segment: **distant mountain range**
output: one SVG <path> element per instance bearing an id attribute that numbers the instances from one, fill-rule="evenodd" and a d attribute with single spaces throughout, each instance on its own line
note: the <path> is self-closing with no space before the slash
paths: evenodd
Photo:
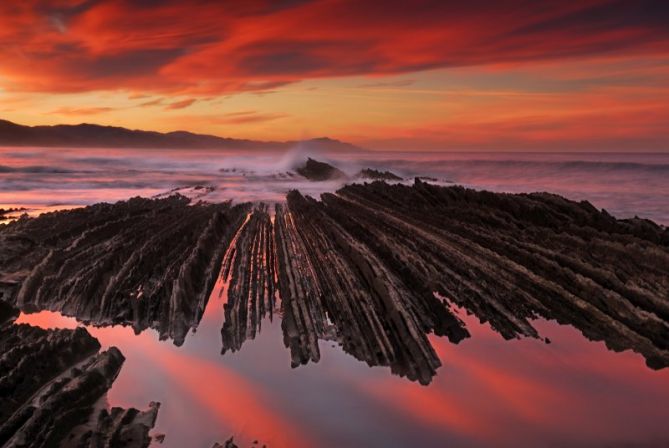
<path id="1" fill-rule="evenodd" d="M 356 145 L 325 137 L 298 141 L 262 141 L 228 138 L 182 131 L 163 133 L 151 131 L 133 130 L 121 127 L 106 126 L 91 124 L 41 126 L 26 126 L 0 119 L 0 146 L 88 147 L 200 149 L 242 149 L 257 150 L 261 149 L 282 150 L 300 146 L 310 150 L 338 152 L 358 152 L 364 150 Z"/>

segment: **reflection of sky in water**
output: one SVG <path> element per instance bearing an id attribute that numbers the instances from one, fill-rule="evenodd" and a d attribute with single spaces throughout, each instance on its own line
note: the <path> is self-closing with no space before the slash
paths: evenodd
<path id="1" fill-rule="evenodd" d="M 473 337 L 455 346 L 442 338 L 431 338 L 444 364 L 431 385 L 424 387 L 390 375 L 385 367 L 368 368 L 328 342 L 321 342 L 322 362 L 291 370 L 289 352 L 282 345 L 280 321 L 264 322 L 261 334 L 253 341 L 247 341 L 240 352 L 221 355 L 222 299 L 212 299 L 198 330 L 180 349 L 158 339 L 152 330 L 135 336 L 129 327 L 90 329 L 104 346 L 117 345 L 128 359 L 109 395 L 110 404 L 145 408 L 151 400 L 162 401 L 156 432 L 166 433 L 165 447 L 207 446 L 232 436 L 248 445 L 255 439 L 270 446 L 377 447 L 402 446 L 619 446 L 627 443 L 667 445 L 666 423 L 669 416 L 669 370 L 650 371 L 641 356 L 628 352 L 608 352 L 602 343 L 589 343 L 576 330 L 547 322 L 538 322 L 539 331 L 554 342 L 548 345 L 536 340 L 505 341 L 475 319 L 464 316 Z M 36 211 L 124 199 L 136 195 L 151 196 L 179 187 L 197 184 L 215 185 L 218 190 L 206 198 L 210 200 L 280 200 L 288 189 L 297 188 L 312 196 L 341 186 L 337 183 L 312 183 L 274 177 L 293 168 L 306 155 L 257 153 L 252 156 L 220 151 L 82 150 L 0 148 L 0 208 L 15 205 L 34 207 Z M 620 217 L 639 215 L 669 224 L 669 155 L 400 154 L 363 154 L 355 161 L 349 154 L 329 157 L 350 175 L 365 167 L 389 169 L 407 177 L 424 175 L 497 191 L 553 191 L 577 200 L 586 199 Z M 20 321 L 47 326 L 73 326 L 73 320 L 45 312 L 21 317 Z M 212 297 L 218 297 L 220 284 Z"/>
<path id="2" fill-rule="evenodd" d="M 136 195 L 151 196 L 177 188 L 200 184 L 216 186 L 217 190 L 206 198 L 212 201 L 232 199 L 239 201 L 253 200 L 280 201 L 288 190 L 296 188 L 307 194 L 317 196 L 324 191 L 332 191 L 341 186 L 340 182 L 317 183 L 286 177 L 285 173 L 304 161 L 308 154 L 297 151 L 285 153 L 196 150 L 164 150 L 0 148 L 0 207 L 25 205 L 36 212 L 103 201 L 117 201 Z M 586 199 L 620 217 L 642 216 L 669 224 L 669 209 L 665 199 L 669 186 L 669 154 L 559 154 L 487 153 L 450 154 L 408 153 L 365 153 L 355 156 L 350 154 L 314 155 L 317 159 L 329 160 L 352 176 L 362 168 L 389 169 L 408 178 L 415 176 L 429 176 L 478 188 L 512 192 L 551 191 L 578 200 Z"/>
<path id="3" fill-rule="evenodd" d="M 471 317 L 464 316 L 473 337 L 455 346 L 443 338 L 431 337 L 443 364 L 431 385 L 425 387 L 391 375 L 384 367 L 371 368 L 321 340 L 322 362 L 290 369 L 290 352 L 283 347 L 279 320 L 265 321 L 260 335 L 253 341 L 247 341 L 240 352 L 220 355 L 223 304 L 216 289 L 199 328 L 180 349 L 166 341 L 160 342 L 152 330 L 135 336 L 130 328 L 116 327 L 89 330 L 105 347 L 116 345 L 128 358 L 108 397 L 110 404 L 144 408 L 152 400 L 162 401 L 156 433 L 166 433 L 165 447 L 206 446 L 235 434 L 235 439 L 248 445 L 255 439 L 272 447 L 380 447 L 403 446 L 439 447 L 448 446 L 608 446 L 626 443 L 669 442 L 665 426 L 669 413 L 669 372 L 646 369 L 643 358 L 631 352 L 615 353 L 607 351 L 603 343 L 588 342 L 576 330 L 548 322 L 538 322 L 539 330 L 554 342 L 548 345 L 536 340 L 507 341 Z M 19 321 L 50 327 L 75 326 L 74 320 L 49 312 L 21 316 Z"/>

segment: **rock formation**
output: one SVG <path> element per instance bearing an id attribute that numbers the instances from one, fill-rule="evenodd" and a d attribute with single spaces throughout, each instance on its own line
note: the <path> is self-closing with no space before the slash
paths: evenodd
<path id="1" fill-rule="evenodd" d="M 394 373 L 428 384 L 440 364 L 426 336 L 431 332 L 457 342 L 469 335 L 451 307 L 458 307 L 472 313 L 507 339 L 540 336 L 531 321 L 539 317 L 574 326 L 590 339 L 604 341 L 613 350 L 631 349 L 643 355 L 650 367 L 659 368 L 669 365 L 669 230 L 642 219 L 619 220 L 585 202 L 573 202 L 552 194 L 498 194 L 455 187 L 434 186 L 417 180 L 413 186 L 389 185 L 381 182 L 348 186 L 317 201 L 294 191 L 288 195 L 286 204 L 277 204 L 274 225 L 278 290 L 282 301 L 284 343 L 290 348 L 293 366 L 320 359 L 318 339 L 338 340 L 344 350 L 371 365 L 388 365 Z M 237 318 L 226 320 L 226 333 L 253 336 L 259 323 L 248 321 L 249 316 L 262 317 L 262 313 L 247 314 L 243 322 Z M 252 296 L 244 303 L 253 310 L 258 299 Z M 253 278 L 271 278 L 270 270 Z M 244 324 L 234 332 L 235 322 Z M 244 341 L 236 338 L 236 348 Z"/>
<path id="2" fill-rule="evenodd" d="M 19 220 L 0 229 L 0 299 L 24 309 L 43 308 L 57 310 L 95 324 L 130 324 L 138 331 L 151 326 L 179 345 L 200 319 L 219 270 L 226 281 L 228 298 L 222 332 L 223 352 L 237 350 L 260 330 L 262 319 L 281 309 L 284 344 L 289 348 L 293 367 L 320 359 L 319 340 L 335 341 L 347 352 L 370 365 L 388 366 L 393 373 L 428 384 L 441 363 L 427 337 L 431 332 L 456 343 L 470 335 L 452 308 L 458 307 L 477 316 L 505 338 L 541 337 L 531 322 L 539 317 L 574 326 L 590 339 L 604 341 L 613 350 L 631 349 L 645 356 L 648 365 L 656 369 L 669 365 L 669 230 L 644 219 L 619 220 L 585 202 L 575 202 L 549 193 L 503 194 L 427 184 L 417 179 L 413 186 L 380 182 L 347 186 L 316 201 L 293 190 L 273 211 L 264 205 L 193 204 L 179 195 L 156 200 L 137 199 Z"/>
<path id="3" fill-rule="evenodd" d="M 157 405 L 149 418 L 135 409 L 123 410 L 115 407 L 110 413 L 104 408 L 95 424 L 88 428 L 96 406 L 103 398 L 121 369 L 124 359 L 122 354 L 115 347 L 99 354 L 100 345 L 85 329 L 65 330 L 47 330 L 23 324 L 13 324 L 12 319 L 18 312 L 7 312 L 8 305 L 2 303 L 0 313 L 0 431 L 0 446 L 11 447 L 48 447 L 61 445 L 83 447 L 110 447 L 114 446 L 145 447 L 149 445 L 150 439 L 148 433 L 155 423 Z"/>
<path id="4" fill-rule="evenodd" d="M 423 291 L 423 301 L 412 303 L 411 307 L 434 309 L 438 305 L 428 299 L 429 292 L 436 292 L 449 303 L 462 307 L 487 322 L 505 338 L 538 335 L 531 323 L 532 318 L 541 317 L 572 325 L 590 339 L 603 340 L 614 350 L 633 349 L 645 357 L 649 366 L 659 368 L 669 365 L 669 230 L 644 220 L 619 220 L 585 202 L 573 202 L 552 194 L 499 194 L 454 187 L 439 187 L 417 181 L 412 187 L 379 183 L 346 186 L 335 195 L 327 194 L 320 203 L 302 200 L 295 193 L 293 202 L 324 213 L 367 248 L 412 291 Z"/>
<path id="5" fill-rule="evenodd" d="M 88 424 L 75 428 L 65 439 L 67 445 L 79 448 L 106 448 L 125 447 L 144 448 L 149 446 L 153 440 L 160 442 L 164 439 L 164 435 L 151 437 L 148 432 L 154 427 L 158 414 L 160 403 L 151 402 L 147 411 L 140 411 L 134 408 L 126 409 L 114 407 L 110 410 L 105 408 L 92 415 Z"/>
<path id="6" fill-rule="evenodd" d="M 277 209 L 277 221 L 291 220 L 293 225 L 286 228 L 286 233 L 293 231 L 298 233 L 287 237 L 294 240 L 299 238 L 302 244 L 293 246 L 304 250 L 300 257 L 288 251 L 284 257 L 304 260 L 304 266 L 297 268 L 310 278 L 311 287 L 302 288 L 302 294 L 291 292 L 300 288 L 290 282 L 281 289 L 286 319 L 298 326 L 298 334 L 308 342 L 324 336 L 323 332 L 327 330 L 338 339 L 344 350 L 372 365 L 388 365 L 395 373 L 426 383 L 431 379 L 440 363 L 425 334 L 434 331 L 457 342 L 467 335 L 457 319 L 432 296 L 424 297 L 422 291 L 413 289 L 385 264 L 382 258 L 373 253 L 365 243 L 346 230 L 338 219 L 328 214 L 323 204 L 302 196 L 294 190 L 288 196 L 288 208 Z M 294 341 L 290 345 L 293 350 L 293 361 L 318 360 L 316 344 L 298 344 Z M 288 277 L 288 273 L 280 273 L 281 280 Z M 332 321 L 333 328 L 327 329 L 327 321 Z M 294 308 L 308 308 L 293 313 Z M 287 264 L 279 263 L 280 270 Z"/>
<path id="7" fill-rule="evenodd" d="M 177 345 L 182 343 L 186 335 L 199 321 L 218 273 L 221 261 L 230 239 L 243 220 L 249 207 L 226 204 L 196 204 L 191 206 L 186 198 L 177 195 L 155 200 L 136 198 L 114 204 L 100 204 L 76 210 L 45 214 L 36 219 L 19 220 L 5 227 L 0 234 L 0 295 L 22 309 L 50 309 L 99 325 L 121 324 L 132 325 L 137 332 L 149 327 L 157 329 L 162 338 L 172 338 Z"/>
<path id="8" fill-rule="evenodd" d="M 403 178 L 389 171 L 380 171 L 375 169 L 371 169 L 367 168 L 360 171 L 357 177 L 364 179 L 377 180 L 382 180 L 399 181 L 403 180 Z"/>
<path id="9" fill-rule="evenodd" d="M 265 206 L 259 206 L 252 213 L 241 229 L 231 245 L 223 264 L 223 276 L 226 281 L 229 279 L 227 302 L 225 306 L 225 322 L 222 329 L 223 353 L 229 350 L 238 351 L 245 340 L 254 338 L 260 327 L 262 319 L 268 314 L 271 318 L 275 305 L 275 254 L 271 220 Z"/>
<path id="10" fill-rule="evenodd" d="M 312 181 L 343 180 L 347 179 L 347 175 L 337 168 L 324 162 L 317 161 L 309 157 L 304 165 L 296 169 L 297 173 L 306 178 Z"/>

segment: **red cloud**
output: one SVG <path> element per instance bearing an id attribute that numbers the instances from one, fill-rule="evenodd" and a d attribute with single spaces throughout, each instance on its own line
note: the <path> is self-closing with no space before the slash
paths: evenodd
<path id="1" fill-rule="evenodd" d="M 239 112 L 235 112 L 226 114 L 220 117 L 214 118 L 212 119 L 212 123 L 219 124 L 241 124 L 258 123 L 272 121 L 287 117 L 289 115 L 283 114 L 259 113 L 255 111 L 243 111 Z"/>
<path id="2" fill-rule="evenodd" d="M 184 99 L 186 100 L 177 101 L 170 104 L 165 107 L 166 110 L 170 110 L 183 109 L 189 107 L 198 100 L 194 99 Z M 152 105 L 148 103 L 152 103 L 159 104 L 156 102 L 151 102 L 147 103 L 144 103 L 144 106 L 150 105 Z M 158 101 L 160 100 L 155 100 Z"/>
<path id="3" fill-rule="evenodd" d="M 454 2 L 438 0 L 360 2 L 353 0 L 295 1 L 277 3 L 270 0 L 207 2 L 104 0 L 84 2 L 73 0 L 33 0 L 0 3 L 0 79 L 4 88 L 14 90 L 56 92 L 120 89 L 173 93 L 205 94 L 251 90 L 266 90 L 303 79 L 352 75 L 383 75 L 441 67 L 516 63 L 609 54 L 667 53 L 669 41 L 669 8 L 664 0 L 601 0 L 528 2 L 520 0 Z"/>

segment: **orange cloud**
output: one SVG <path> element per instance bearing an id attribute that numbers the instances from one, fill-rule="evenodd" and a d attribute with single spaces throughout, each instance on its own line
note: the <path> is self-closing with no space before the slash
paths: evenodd
<path id="1" fill-rule="evenodd" d="M 105 113 L 115 110 L 114 108 L 108 107 L 86 107 L 78 108 L 66 107 L 62 107 L 49 112 L 49 114 L 63 115 L 70 116 L 93 115 Z"/>
<path id="2" fill-rule="evenodd" d="M 450 107 L 455 110 L 447 118 L 439 117 L 423 120 L 419 123 L 382 126 L 361 126 L 344 136 L 372 147 L 395 149 L 410 147 L 431 150 L 494 150 L 502 148 L 516 150 L 582 150 L 586 151 L 617 150 L 665 150 L 669 141 L 669 92 L 658 87 L 647 89 L 609 87 L 604 89 L 547 94 L 507 93 L 485 97 L 485 92 L 473 93 L 462 98 L 452 97 Z M 480 95 L 480 99 L 473 100 L 471 95 Z"/>
<path id="3" fill-rule="evenodd" d="M 183 109 L 189 107 L 197 101 L 196 99 L 190 98 L 192 99 L 187 99 L 179 101 L 174 102 L 170 104 L 165 107 L 166 110 L 172 110 Z M 150 102 L 148 103 L 144 103 L 145 106 L 149 104 L 154 102 Z"/>
<path id="4" fill-rule="evenodd" d="M 152 100 L 139 104 L 140 107 L 148 107 L 162 105 L 163 103 L 163 98 L 160 98 Z"/>

